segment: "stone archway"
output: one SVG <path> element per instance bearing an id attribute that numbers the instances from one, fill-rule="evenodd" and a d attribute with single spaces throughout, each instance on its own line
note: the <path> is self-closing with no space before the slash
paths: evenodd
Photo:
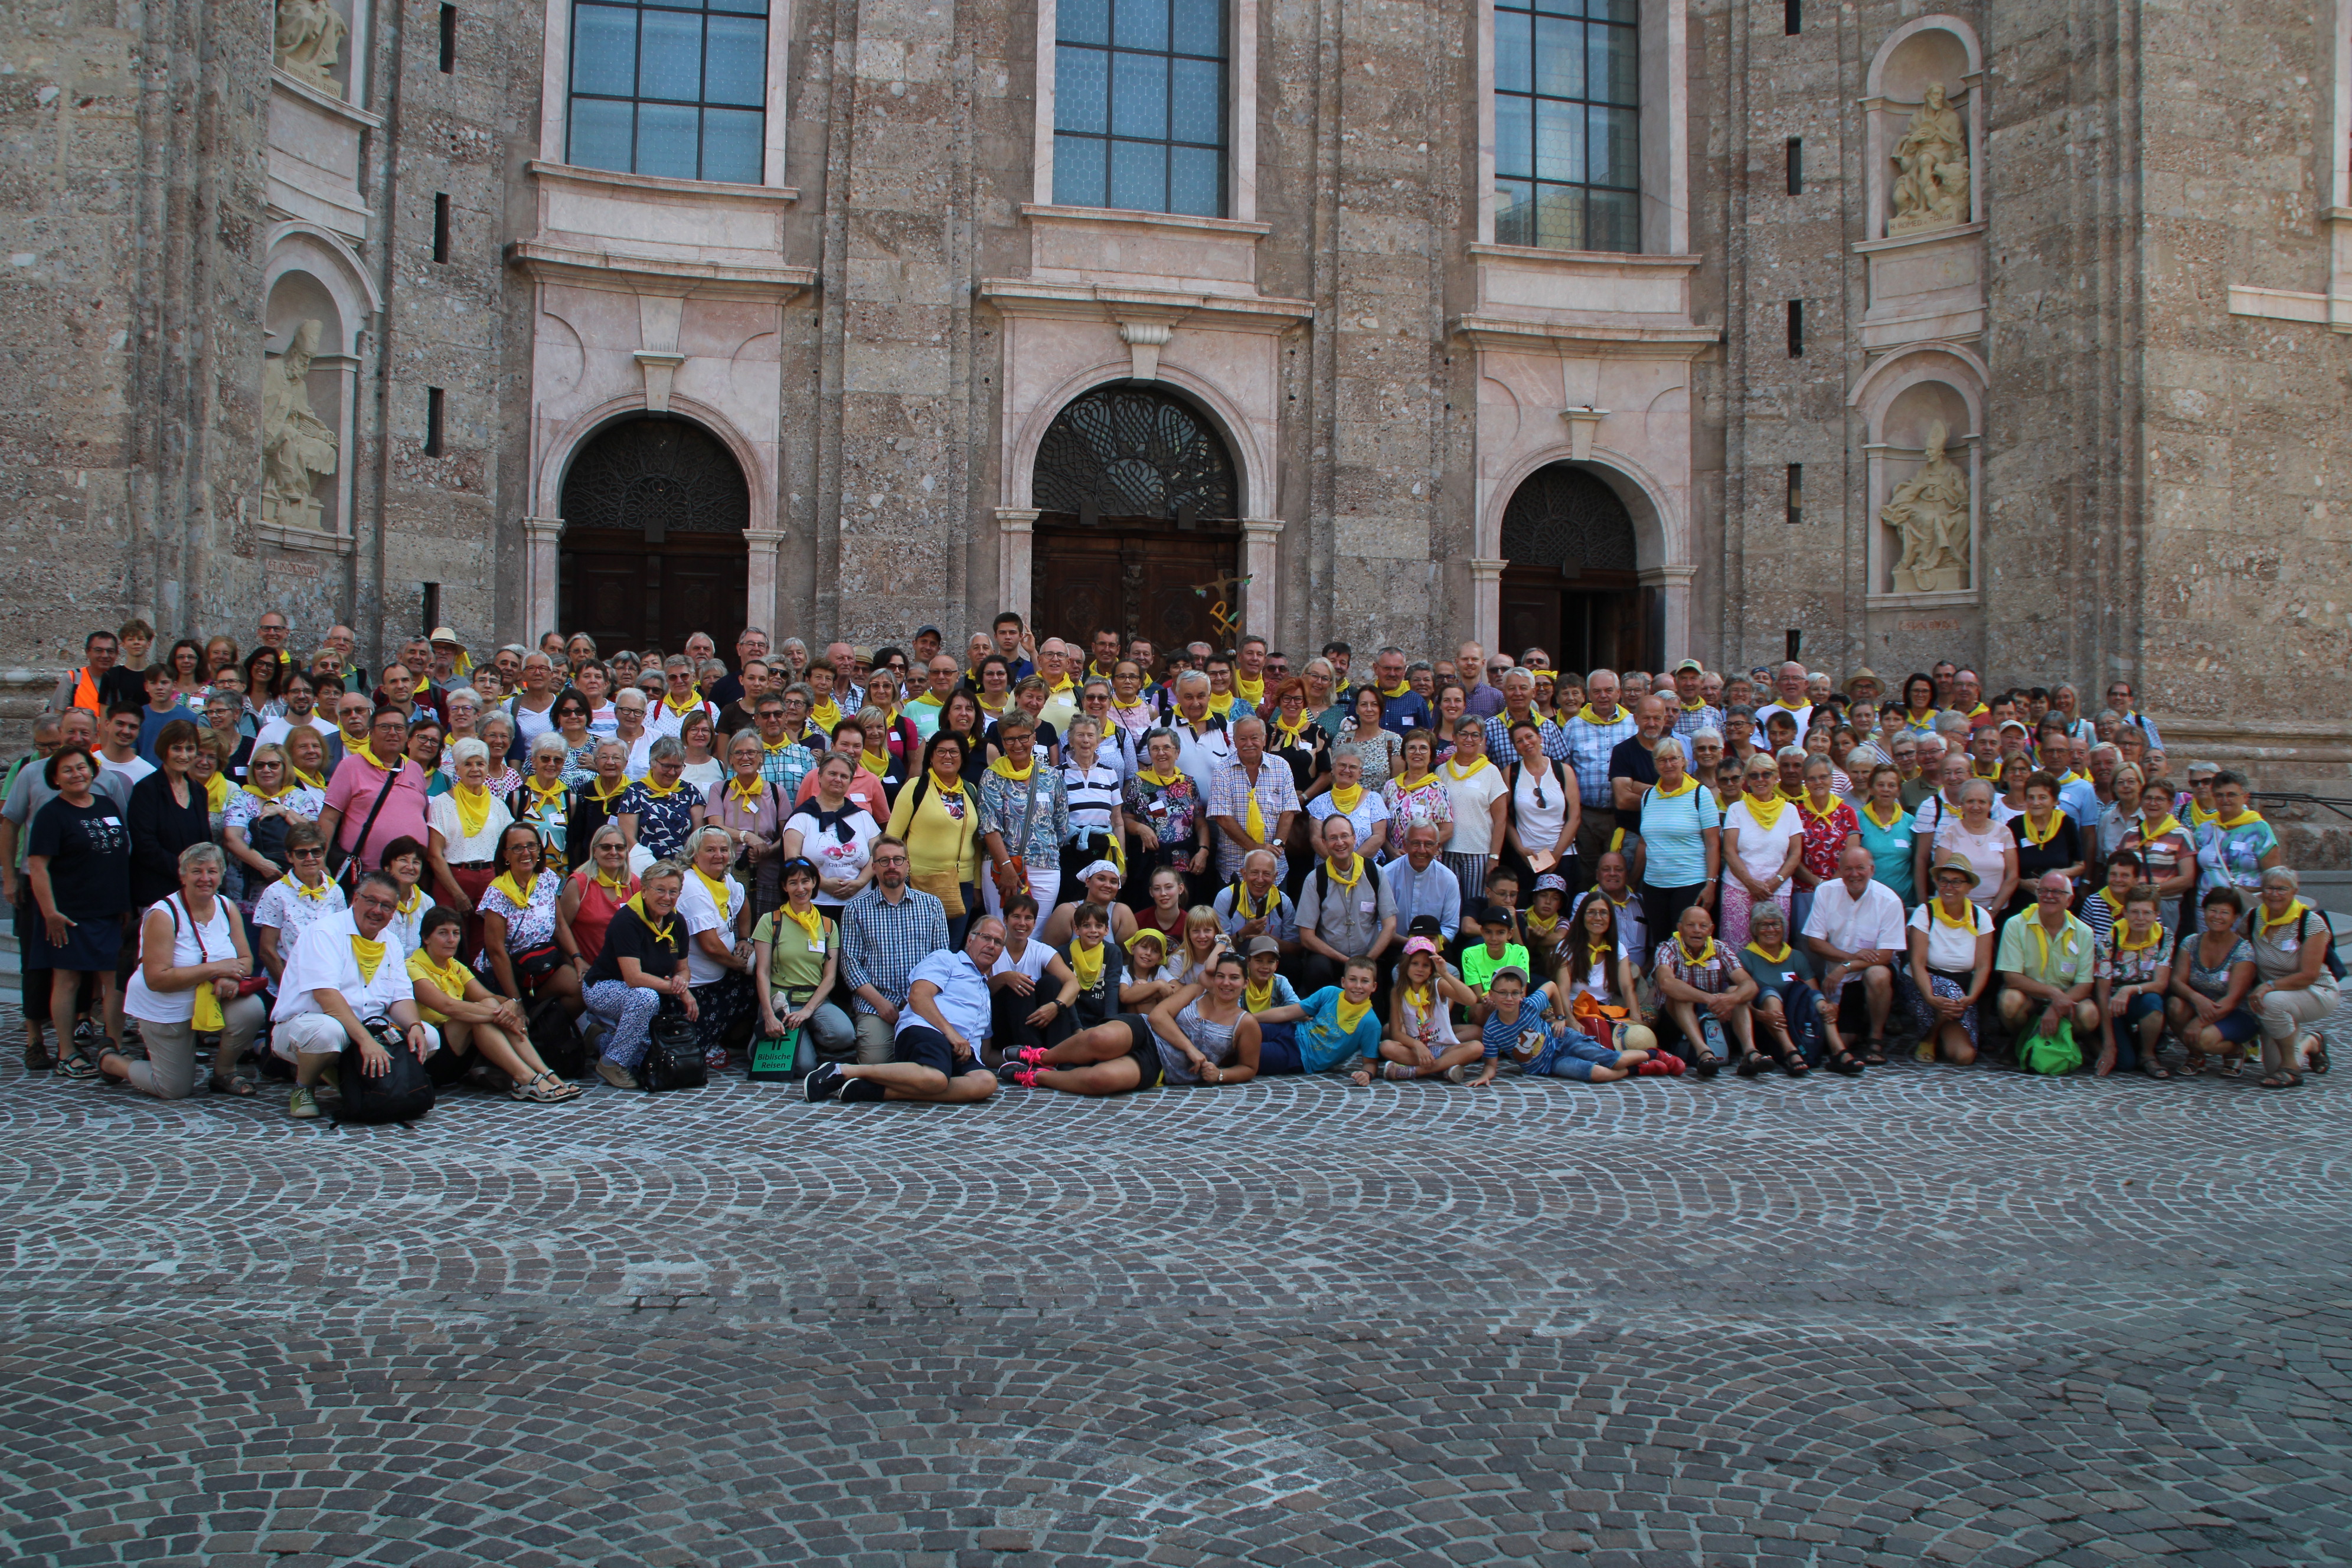
<path id="1" fill-rule="evenodd" d="M 558 624 L 567 630 L 586 631 L 604 647 L 680 649 L 690 632 L 705 631 L 722 647 L 731 646 L 744 616 L 744 533 L 751 515 L 749 486 L 742 468 L 722 441 L 699 425 L 677 417 L 642 415 L 609 424 L 584 442 L 564 475 L 561 506 L 564 524 L 558 574 Z"/>
<path id="2" fill-rule="evenodd" d="M 1140 636 L 1160 648 L 1197 639 L 1223 644 L 1234 639 L 1212 619 L 1217 603 L 1240 615 L 1240 493 L 1236 466 L 1225 440 L 1202 409 L 1161 384 L 1123 382 L 1095 387 L 1066 404 L 1040 440 L 1032 477 L 1032 504 L 1037 509 L 1032 584 L 1033 616 L 1046 632 L 1085 641 L 1099 627 L 1116 627 L 1129 641 Z"/>
<path id="3" fill-rule="evenodd" d="M 1657 668 L 1664 638 L 1662 595 L 1656 588 L 1640 585 L 1634 521 L 1623 500 L 1599 474 L 1573 462 L 1555 462 L 1536 469 L 1517 486 L 1506 508 L 1500 533 L 1501 578 L 1497 646 L 1515 654 L 1531 646 L 1545 648 L 1556 668 L 1583 670 L 1601 667 Z"/>

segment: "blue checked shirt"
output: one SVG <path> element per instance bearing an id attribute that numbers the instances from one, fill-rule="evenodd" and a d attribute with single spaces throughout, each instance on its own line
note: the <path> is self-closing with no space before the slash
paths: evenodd
<path id="1" fill-rule="evenodd" d="M 1500 767 L 1517 755 L 1509 742 L 1509 729 L 1512 723 L 1507 710 L 1486 719 L 1484 726 L 1487 756 Z M 1541 744 L 1546 755 L 1553 761 L 1569 762 L 1571 756 L 1567 733 L 1559 724 L 1538 717 L 1537 721 Z"/>
<path id="2" fill-rule="evenodd" d="M 1703 730 L 1711 729 L 1721 734 L 1725 728 L 1725 717 L 1720 710 L 1704 705 L 1695 710 L 1684 710 L 1677 700 L 1674 708 L 1674 721 L 1670 732 L 1679 737 L 1687 737 Z"/>
<path id="3" fill-rule="evenodd" d="M 930 894 L 908 886 L 898 904 L 887 902 L 878 885 L 869 886 L 851 899 L 841 910 L 841 976 L 852 992 L 852 1009 L 865 1015 L 877 1011 L 857 990 L 869 984 L 896 1005 L 904 1006 L 915 968 L 925 957 L 948 948 L 948 928 L 941 900 Z"/>
<path id="4" fill-rule="evenodd" d="M 764 749 L 761 773 L 765 781 L 780 786 L 786 803 L 793 801 L 803 779 L 814 768 L 817 760 L 816 754 L 807 745 L 795 742 L 773 749 Z"/>
<path id="5" fill-rule="evenodd" d="M 1637 721 L 1630 710 L 1620 703 L 1615 720 L 1608 722 L 1589 721 L 1580 713 L 1570 717 L 1564 726 L 1568 745 L 1567 760 L 1576 774 L 1585 810 L 1613 809 L 1613 795 L 1609 769 L 1610 755 L 1615 746 L 1637 733 Z"/>

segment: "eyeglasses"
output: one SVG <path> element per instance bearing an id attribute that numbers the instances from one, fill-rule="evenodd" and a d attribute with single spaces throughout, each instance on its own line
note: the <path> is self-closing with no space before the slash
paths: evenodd
<path id="1" fill-rule="evenodd" d="M 289 858 L 297 860 L 323 858 L 324 852 L 322 848 L 312 847 L 289 850 Z"/>

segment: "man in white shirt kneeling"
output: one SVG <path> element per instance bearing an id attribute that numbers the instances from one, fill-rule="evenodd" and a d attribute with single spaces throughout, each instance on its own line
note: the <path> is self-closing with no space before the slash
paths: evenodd
<path id="1" fill-rule="evenodd" d="M 1803 933 L 1808 950 L 1822 963 L 1822 1013 L 1824 1030 L 1832 1054 L 1846 1050 L 1838 1031 L 1847 986 L 1863 985 L 1870 1032 L 1864 1057 L 1884 1056 L 1885 1031 L 1895 996 L 1895 965 L 1906 952 L 1902 900 L 1890 889 L 1874 879 L 1873 855 L 1858 843 L 1851 843 L 1839 854 L 1839 879 L 1818 886 Z"/>
<path id="2" fill-rule="evenodd" d="M 315 1086 L 349 1044 L 359 1047 L 365 1072 L 377 1077 L 390 1070 L 391 1057 L 365 1026 L 364 1019 L 381 1013 L 402 1028 L 409 1047 L 421 1062 L 440 1047 L 438 1033 L 420 1019 L 402 944 L 388 930 L 402 893 L 390 875 L 377 870 L 361 879 L 348 910 L 316 921 L 303 931 L 283 973 L 273 1014 L 272 1049 L 296 1068 L 297 1084 L 288 1109 L 291 1117 L 314 1120 L 319 1114 Z"/>

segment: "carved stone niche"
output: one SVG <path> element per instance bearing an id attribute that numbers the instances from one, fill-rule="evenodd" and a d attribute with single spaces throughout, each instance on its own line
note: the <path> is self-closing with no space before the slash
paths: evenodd
<path id="1" fill-rule="evenodd" d="M 1870 514 L 1870 604 L 1874 607 L 1974 605 L 1979 598 L 1981 437 L 1977 388 L 1954 384 L 1971 377 L 1971 367 L 1948 354 L 1932 352 L 1911 356 L 1907 373 L 1882 389 L 1885 399 L 1871 416 L 1865 449 Z"/>
<path id="2" fill-rule="evenodd" d="M 1853 247 L 1865 260 L 1870 298 L 1860 328 L 1866 353 L 1915 342 L 1976 339 L 1984 329 L 1981 59 L 1973 31 L 1959 18 L 1932 15 L 1916 19 L 1891 34 L 1872 64 L 1864 100 L 1866 237 Z"/>

